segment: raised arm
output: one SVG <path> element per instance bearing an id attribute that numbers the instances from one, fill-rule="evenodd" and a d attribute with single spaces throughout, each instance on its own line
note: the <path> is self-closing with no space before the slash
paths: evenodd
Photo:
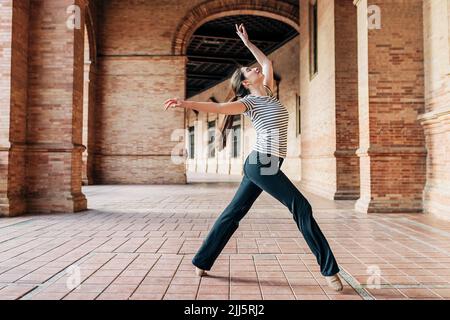
<path id="1" fill-rule="evenodd" d="M 175 107 L 198 110 L 203 112 L 230 115 L 235 115 L 242 114 L 246 109 L 245 105 L 239 101 L 220 103 L 210 102 L 206 102 L 186 101 L 175 98 L 166 100 L 165 105 L 165 110 Z"/>
<path id="2" fill-rule="evenodd" d="M 273 69 L 271 60 L 255 45 L 249 40 L 248 35 L 243 24 L 238 27 L 236 24 L 237 33 L 243 42 L 246 46 L 252 53 L 257 61 L 262 67 L 262 72 L 265 78 L 264 79 L 263 84 L 269 87 L 272 92 L 273 90 L 273 86 L 274 82 L 273 77 Z"/>

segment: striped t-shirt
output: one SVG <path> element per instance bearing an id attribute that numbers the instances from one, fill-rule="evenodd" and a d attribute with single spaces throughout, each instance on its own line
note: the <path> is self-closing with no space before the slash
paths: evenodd
<path id="1" fill-rule="evenodd" d="M 257 96 L 250 94 L 239 100 L 241 102 L 246 106 L 246 110 L 243 114 L 250 118 L 257 135 L 256 143 L 253 147 L 253 149 L 262 153 L 267 153 L 278 157 L 285 158 L 287 154 L 287 136 L 289 113 L 287 110 L 273 94 L 268 90 L 268 96 Z"/>

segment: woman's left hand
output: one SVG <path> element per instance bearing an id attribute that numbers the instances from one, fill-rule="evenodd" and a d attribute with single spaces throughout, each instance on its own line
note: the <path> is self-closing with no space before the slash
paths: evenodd
<path id="1" fill-rule="evenodd" d="M 165 101 L 164 105 L 165 109 L 166 110 L 170 108 L 178 108 L 176 107 L 182 108 L 186 108 L 187 104 L 186 105 L 186 101 L 183 100 L 178 98 L 173 98 Z"/>
<path id="2" fill-rule="evenodd" d="M 238 27 L 236 23 L 235 27 L 236 26 L 237 33 L 245 45 L 246 45 L 250 42 L 248 38 L 248 35 L 243 24 L 242 24 Z"/>

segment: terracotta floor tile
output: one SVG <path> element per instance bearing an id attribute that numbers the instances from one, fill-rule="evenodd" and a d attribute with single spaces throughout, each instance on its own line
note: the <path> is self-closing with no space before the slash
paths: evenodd
<path id="1" fill-rule="evenodd" d="M 166 294 L 163 298 L 163 300 L 195 300 L 195 298 L 196 294 L 192 294 L 193 293 L 189 294 Z"/>
<path id="2" fill-rule="evenodd" d="M 201 294 L 228 294 L 229 292 L 229 286 L 223 286 L 205 285 L 201 285 L 198 289 L 198 293 Z"/>
<path id="3" fill-rule="evenodd" d="M 292 286 L 317 286 L 320 284 L 313 278 L 304 278 L 306 279 L 299 278 L 296 278 L 292 279 L 288 279 L 289 284 Z"/>
<path id="4" fill-rule="evenodd" d="M 296 294 L 296 300 L 330 300 L 330 299 L 327 295 L 323 294 L 319 294 L 315 295 L 311 294 Z"/>
<path id="5" fill-rule="evenodd" d="M 341 294 L 338 294 L 334 295 L 329 295 L 330 299 L 333 300 L 363 300 L 363 298 L 361 296 L 357 295 L 349 295 Z"/>
<path id="6" fill-rule="evenodd" d="M 131 300 L 162 300 L 162 299 L 164 295 L 163 293 L 135 293 L 128 299 Z"/>
<path id="7" fill-rule="evenodd" d="M 262 296 L 260 293 L 259 295 L 253 294 L 231 294 L 231 300 L 262 300 Z"/>
<path id="8" fill-rule="evenodd" d="M 435 293 L 428 289 L 399 289 L 403 294 L 412 299 L 425 298 L 439 298 L 439 296 Z"/>
<path id="9" fill-rule="evenodd" d="M 292 289 L 296 295 L 320 295 L 325 293 L 321 287 L 319 286 L 292 286 Z"/>
<path id="10" fill-rule="evenodd" d="M 291 294 L 291 295 L 282 294 L 278 295 L 272 294 L 265 294 L 267 295 L 263 295 L 263 299 L 266 300 L 296 300 L 296 299 L 295 295 Z"/>
<path id="11" fill-rule="evenodd" d="M 450 288 L 433 288 L 432 291 L 440 296 L 444 298 L 450 298 Z"/>
<path id="12" fill-rule="evenodd" d="M 261 285 L 261 290 L 263 295 L 280 295 L 293 294 L 292 291 L 292 289 L 288 286 L 271 286 Z"/>
<path id="13" fill-rule="evenodd" d="M 287 286 L 288 284 L 288 280 L 285 278 L 276 278 L 272 277 L 268 278 L 261 278 L 260 276 L 259 281 L 260 285 L 271 286 Z"/>
<path id="14" fill-rule="evenodd" d="M 97 297 L 96 300 L 125 300 L 129 299 L 129 298 L 131 294 L 130 294 L 126 292 L 104 292 Z"/>
<path id="15" fill-rule="evenodd" d="M 153 294 L 157 293 L 157 294 L 166 292 L 169 285 L 160 285 L 156 284 L 152 285 L 148 284 L 141 284 L 140 286 L 136 288 L 135 293 L 143 294 L 147 294 L 148 293 Z"/>
<path id="16" fill-rule="evenodd" d="M 203 294 L 199 293 L 196 300 L 227 300 L 229 299 L 229 295 L 225 294 Z"/>
<path id="17" fill-rule="evenodd" d="M 167 291 L 167 294 L 196 294 L 198 290 L 199 287 L 196 285 L 170 285 Z"/>
<path id="18" fill-rule="evenodd" d="M 65 293 L 57 292 L 41 292 L 36 294 L 31 297 L 31 300 L 61 300 L 65 295 Z"/>
<path id="19" fill-rule="evenodd" d="M 99 294 L 100 293 L 91 293 L 85 292 L 87 293 L 81 293 L 73 292 L 64 297 L 64 300 L 92 300 L 96 298 Z"/>

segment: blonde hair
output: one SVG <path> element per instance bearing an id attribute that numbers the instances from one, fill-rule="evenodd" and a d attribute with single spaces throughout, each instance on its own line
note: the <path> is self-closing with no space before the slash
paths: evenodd
<path id="1" fill-rule="evenodd" d="M 227 102 L 233 102 L 250 94 L 250 91 L 246 88 L 244 86 L 242 82 L 247 79 L 242 71 L 243 66 L 238 64 L 236 69 L 233 74 L 230 81 L 231 89 L 233 93 L 233 97 Z M 227 130 L 231 129 L 236 115 L 226 115 L 224 118 L 221 129 L 220 130 L 222 138 L 217 140 L 217 146 L 219 151 L 223 150 L 226 146 L 227 131 Z"/>
<path id="2" fill-rule="evenodd" d="M 239 98 L 242 98 L 250 94 L 250 93 L 249 89 L 245 88 L 243 84 L 243 81 L 247 79 L 242 71 L 243 66 L 239 64 L 237 68 L 234 72 L 231 78 L 230 82 L 231 86 L 231 90 L 234 92 L 234 96 L 230 101 L 230 102 L 235 101 Z"/>

